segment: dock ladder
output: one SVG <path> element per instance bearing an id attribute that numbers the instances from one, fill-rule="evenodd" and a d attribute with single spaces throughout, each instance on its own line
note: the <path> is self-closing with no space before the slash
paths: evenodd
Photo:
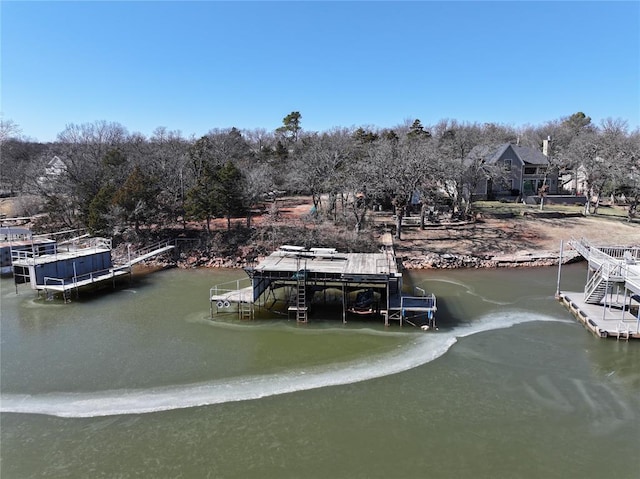
<path id="1" fill-rule="evenodd" d="M 300 257 L 297 258 L 297 267 L 296 278 L 297 282 L 296 307 L 295 305 L 296 313 L 296 318 L 297 322 L 306 323 L 308 310 L 307 306 L 306 291 L 306 278 L 307 274 L 306 263 L 306 258 L 304 261 L 304 267 L 301 269 L 302 262 Z"/>
<path id="2" fill-rule="evenodd" d="M 621 321 L 616 326 L 617 338 L 618 342 L 621 338 L 628 340 L 626 341 L 629 341 L 630 335 L 630 330 L 628 326 L 623 322 L 625 321 Z"/>
<path id="3" fill-rule="evenodd" d="M 252 304 L 249 303 L 244 301 L 240 301 L 238 304 L 238 309 L 239 319 L 242 320 L 249 320 L 253 319 L 253 309 Z"/>

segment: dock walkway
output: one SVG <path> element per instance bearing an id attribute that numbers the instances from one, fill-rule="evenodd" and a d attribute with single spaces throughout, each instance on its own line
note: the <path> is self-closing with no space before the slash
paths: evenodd
<path id="1" fill-rule="evenodd" d="M 141 253 L 139 252 L 137 256 L 128 262 L 127 265 L 131 266 L 146 260 L 152 257 L 162 254 L 171 250 L 175 248 L 175 245 L 166 245 L 162 246 L 156 247 L 147 252 Z"/>

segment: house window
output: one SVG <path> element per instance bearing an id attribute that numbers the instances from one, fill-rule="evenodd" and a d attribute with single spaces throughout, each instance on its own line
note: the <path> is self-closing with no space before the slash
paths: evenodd
<path id="1" fill-rule="evenodd" d="M 511 171 L 512 167 L 512 160 L 510 159 L 504 159 L 503 161 L 504 169 L 507 171 Z"/>
<path id="2" fill-rule="evenodd" d="M 524 174 L 527 175 L 535 175 L 536 173 L 536 167 L 525 167 L 524 170 Z"/>

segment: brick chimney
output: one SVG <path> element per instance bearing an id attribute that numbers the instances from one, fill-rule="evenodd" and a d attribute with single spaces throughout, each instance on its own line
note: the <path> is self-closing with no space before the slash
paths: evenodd
<path id="1" fill-rule="evenodd" d="M 543 140 L 543 145 L 542 152 L 545 156 L 549 157 L 551 140 L 552 140 L 551 136 L 548 136 L 547 139 Z"/>

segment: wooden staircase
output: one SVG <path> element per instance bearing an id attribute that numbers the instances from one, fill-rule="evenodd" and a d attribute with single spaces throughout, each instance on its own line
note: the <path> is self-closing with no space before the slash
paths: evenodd
<path id="1" fill-rule="evenodd" d="M 584 302 L 590 304 L 600 304 L 606 299 L 607 295 L 612 293 L 615 285 L 634 290 L 634 278 L 630 266 L 635 265 L 639 257 L 638 248 L 616 247 L 593 247 L 585 239 L 577 240 L 573 239 L 568 243 L 588 261 L 591 274 L 584 290 Z"/>

